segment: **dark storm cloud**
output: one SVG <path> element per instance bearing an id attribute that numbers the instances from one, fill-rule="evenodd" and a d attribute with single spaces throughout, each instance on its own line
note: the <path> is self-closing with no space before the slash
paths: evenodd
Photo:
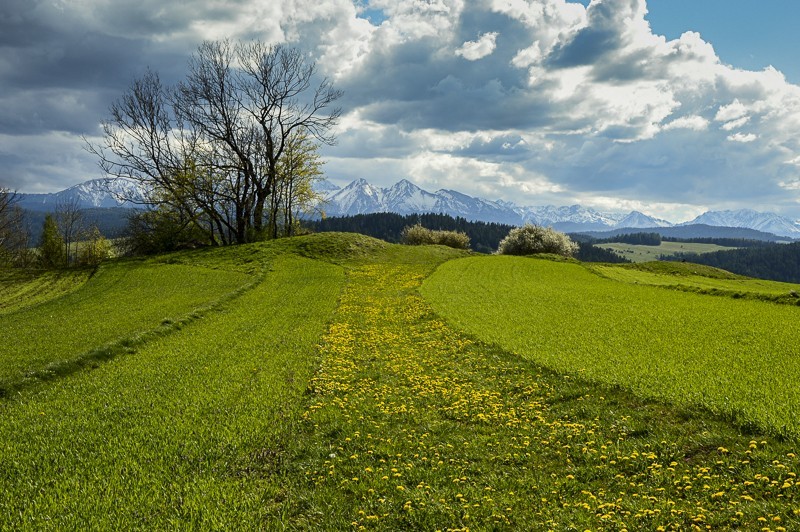
<path id="1" fill-rule="evenodd" d="M 355 74 L 348 77 L 343 85 L 348 103 L 364 106 L 364 117 L 380 123 L 398 125 L 404 129 L 433 128 L 453 131 L 487 129 L 506 129 L 538 127 L 546 122 L 549 105 L 528 90 L 527 70 L 509 67 L 515 56 L 531 43 L 531 31 L 518 21 L 502 14 L 477 9 L 462 15 L 452 37 L 445 44 L 438 37 L 429 37 L 374 52 Z M 497 33 L 495 50 L 486 57 L 471 61 L 455 54 L 455 50 L 465 42 L 476 40 L 480 35 L 491 32 Z"/>

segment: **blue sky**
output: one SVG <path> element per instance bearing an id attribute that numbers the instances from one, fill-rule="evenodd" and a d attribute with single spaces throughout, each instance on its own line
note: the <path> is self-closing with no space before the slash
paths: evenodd
<path id="1" fill-rule="evenodd" d="M 800 62 L 797 57 L 800 46 L 800 2 L 789 0 L 765 0 L 761 1 L 745 0 L 651 0 L 648 4 L 648 19 L 654 32 L 672 39 L 677 38 L 686 30 L 698 31 L 705 40 L 713 44 L 718 54 L 723 61 L 748 70 L 761 70 L 771 64 L 783 72 L 792 83 L 800 83 Z"/>
<path id="2" fill-rule="evenodd" d="M 322 0 L 251 0 L 221 3 L 217 0 L 85 0 L 76 3 L 45 0 L 6 0 L 0 3 L 0 184 L 24 192 L 52 192 L 102 175 L 95 158 L 85 151 L 83 142 L 102 143 L 101 122 L 108 118 L 108 107 L 149 67 L 171 83 L 181 79 L 188 57 L 204 39 L 260 40 L 302 48 L 344 95 L 337 144 L 322 150 L 327 177 L 339 186 L 361 177 L 383 187 L 405 178 L 430 191 L 445 187 L 473 195 L 531 205 L 583 205 L 609 211 L 637 210 L 679 223 L 708 210 L 752 208 L 800 219 L 800 67 L 794 58 L 800 39 L 794 25 L 800 18 L 800 2 L 785 0 L 598 0 L 581 4 L 564 0 Z"/>

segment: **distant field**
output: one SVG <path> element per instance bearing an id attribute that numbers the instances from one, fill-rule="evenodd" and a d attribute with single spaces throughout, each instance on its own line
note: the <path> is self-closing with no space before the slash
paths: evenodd
<path id="1" fill-rule="evenodd" d="M 669 256 L 679 253 L 705 253 L 728 250 L 737 248 L 720 246 L 713 244 L 670 242 L 663 241 L 660 246 L 654 246 L 634 245 L 622 243 L 612 243 L 594 244 L 598 247 L 609 250 L 633 262 L 642 262 L 658 260 L 661 255 Z"/>
<path id="2" fill-rule="evenodd" d="M 700 293 L 741 298 L 758 299 L 795 305 L 800 304 L 800 285 L 788 283 L 748 278 L 706 266 L 689 263 L 669 262 L 649 262 L 629 265 L 615 265 L 593 264 L 586 266 L 592 271 L 606 278 L 631 284 L 648 285 Z"/>
<path id="3" fill-rule="evenodd" d="M 800 316 L 798 307 L 683 293 L 599 278 L 581 265 L 526 258 L 490 257 L 447 262 L 423 285 L 423 293 L 449 321 L 483 340 L 496 343 L 549 368 L 631 390 L 640 395 L 690 407 L 697 406 L 792 437 L 800 437 L 800 391 L 793 383 L 800 381 L 800 361 L 797 357 L 797 322 Z"/>

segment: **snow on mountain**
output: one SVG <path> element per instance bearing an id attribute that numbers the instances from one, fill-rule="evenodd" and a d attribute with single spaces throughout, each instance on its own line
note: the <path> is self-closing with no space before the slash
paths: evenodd
<path id="1" fill-rule="evenodd" d="M 444 189 L 431 193 L 404 179 L 388 188 L 377 187 L 359 178 L 342 189 L 326 181 L 316 184 L 317 190 L 327 196 L 322 208 L 328 216 L 345 216 L 381 212 L 394 212 L 400 214 L 425 213 L 441 213 L 470 220 L 518 225 L 529 223 L 553 227 L 561 231 L 573 232 L 631 228 L 638 229 L 673 227 L 672 223 L 635 211 L 626 214 L 601 212 L 580 205 L 562 206 L 520 206 L 508 201 L 492 201 L 467 195 L 457 191 Z M 134 207 L 146 200 L 146 190 L 134 180 L 105 178 L 88 181 L 56 193 L 46 194 L 19 194 L 19 205 L 26 209 L 40 211 L 53 211 L 59 203 L 76 201 L 81 208 L 104 207 Z M 710 211 L 678 226 L 700 225 L 751 229 L 784 237 L 800 238 L 800 220 L 796 221 L 771 213 L 763 213 L 748 209 L 741 210 Z"/>
<path id="2" fill-rule="evenodd" d="M 326 179 L 321 179 L 320 181 L 315 181 L 313 185 L 313 189 L 317 192 L 324 194 L 329 194 L 336 191 L 340 190 L 340 187 Z"/>
<path id="3" fill-rule="evenodd" d="M 24 208 L 32 210 L 45 211 L 54 210 L 60 204 L 76 202 L 79 208 L 133 207 L 145 201 L 146 193 L 138 182 L 128 179 L 119 178 L 115 179 L 104 178 L 84 182 L 59 192 L 46 194 L 19 194 L 19 205 Z"/>
<path id="4" fill-rule="evenodd" d="M 518 209 L 525 223 L 532 223 L 537 225 L 558 227 L 557 226 L 563 224 L 573 224 L 584 225 L 588 227 L 610 227 L 614 225 L 620 217 L 611 214 L 601 213 L 591 208 L 584 207 L 579 205 L 564 206 L 558 207 L 549 205 L 541 207 L 520 207 Z"/>
<path id="5" fill-rule="evenodd" d="M 349 216 L 360 214 L 379 212 L 387 212 L 383 205 L 383 196 L 384 190 L 371 185 L 363 178 L 354 181 L 326 198 L 326 203 L 323 208 L 328 216 Z"/>
<path id="6" fill-rule="evenodd" d="M 791 220 L 773 213 L 763 213 L 749 209 L 740 210 L 709 211 L 688 222 L 679 225 L 701 224 L 724 227 L 737 227 L 753 229 L 785 237 L 800 238 L 800 223 Z"/>
<path id="7" fill-rule="evenodd" d="M 431 212 L 448 214 L 455 217 L 462 217 L 472 221 L 479 221 L 491 223 L 501 223 L 513 225 L 521 225 L 522 221 L 517 213 L 495 202 L 479 198 L 472 197 L 454 190 L 440 189 L 435 193 L 437 200 L 435 207 Z"/>
<path id="8" fill-rule="evenodd" d="M 383 207 L 388 212 L 394 212 L 400 214 L 404 214 L 432 212 L 437 201 L 437 196 L 420 188 L 407 180 L 403 179 L 388 189 L 383 190 Z"/>
<path id="9" fill-rule="evenodd" d="M 614 228 L 642 228 L 665 227 L 671 227 L 675 225 L 668 221 L 661 219 L 652 217 L 638 211 L 633 211 L 614 224 Z"/>

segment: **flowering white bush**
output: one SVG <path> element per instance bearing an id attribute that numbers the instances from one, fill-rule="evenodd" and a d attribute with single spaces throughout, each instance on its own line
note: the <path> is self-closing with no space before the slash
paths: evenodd
<path id="1" fill-rule="evenodd" d="M 498 254 L 515 255 L 527 255 L 541 253 L 550 253 L 570 257 L 578 251 L 578 245 L 565 234 L 552 229 L 534 225 L 526 224 L 525 226 L 512 229 L 509 233 L 500 243 L 498 249 Z"/>

